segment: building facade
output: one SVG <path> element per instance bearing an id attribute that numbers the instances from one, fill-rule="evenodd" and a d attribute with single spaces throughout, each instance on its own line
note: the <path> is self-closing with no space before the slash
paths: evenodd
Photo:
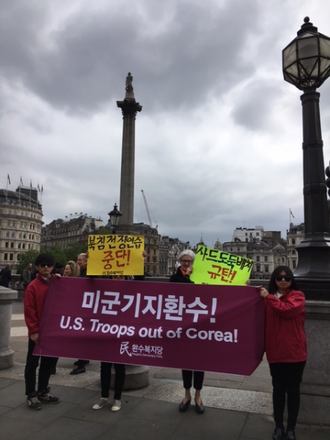
<path id="1" fill-rule="evenodd" d="M 88 235 L 93 232 L 97 233 L 98 228 L 103 227 L 103 221 L 100 219 L 96 219 L 85 214 L 80 213 L 64 220 L 60 219 L 54 220 L 49 224 L 43 227 L 41 233 L 41 242 L 42 246 L 49 248 L 53 246 L 58 246 L 63 249 L 70 248 L 76 243 L 85 244 L 87 250 Z"/>
<path id="2" fill-rule="evenodd" d="M 7 264 L 11 264 L 12 268 L 12 273 L 16 273 L 16 269 L 19 262 L 19 255 L 30 250 L 40 250 L 42 223 L 42 207 L 38 200 L 38 190 L 34 188 L 20 186 L 15 191 L 0 189 L 0 268 Z"/>
<path id="3" fill-rule="evenodd" d="M 305 231 L 304 224 L 294 225 L 291 222 L 290 228 L 287 232 L 287 264 L 289 268 L 293 271 L 295 270 L 298 264 L 298 253 L 295 246 L 299 245 L 304 238 Z"/>
<path id="4" fill-rule="evenodd" d="M 236 241 L 223 243 L 222 248 L 224 252 L 230 253 L 246 258 L 252 259 L 254 263 L 251 274 L 251 278 L 258 278 L 256 279 L 268 278 L 274 269 L 274 255 L 272 249 L 267 244 L 262 241 L 249 241 L 241 242 L 237 240 Z"/>
<path id="5" fill-rule="evenodd" d="M 160 236 L 160 261 L 159 268 L 160 266 L 159 274 L 163 276 L 169 276 L 176 272 L 177 268 L 179 254 L 184 250 L 188 249 L 192 249 L 190 243 L 191 242 L 184 242 L 176 238 L 171 238 L 168 236 Z"/>
<path id="6" fill-rule="evenodd" d="M 144 249 L 147 254 L 144 264 L 144 271 L 145 275 L 158 276 L 159 274 L 159 248 L 160 250 L 159 235 L 157 229 L 150 226 L 150 225 L 142 223 L 135 223 L 134 228 L 137 235 L 144 235 Z"/>
<path id="7" fill-rule="evenodd" d="M 254 228 L 245 228 L 240 227 L 236 228 L 233 234 L 232 238 L 232 242 L 237 241 L 245 242 L 246 241 L 261 241 L 264 230 L 265 229 L 261 226 L 257 226 Z"/>

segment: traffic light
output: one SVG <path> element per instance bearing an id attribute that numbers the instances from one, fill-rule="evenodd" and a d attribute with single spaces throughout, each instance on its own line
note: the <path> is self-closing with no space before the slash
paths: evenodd
<path id="1" fill-rule="evenodd" d="M 328 187 L 328 194 L 330 197 L 330 163 L 328 167 L 326 167 L 325 173 L 327 177 L 325 182 L 327 187 Z"/>

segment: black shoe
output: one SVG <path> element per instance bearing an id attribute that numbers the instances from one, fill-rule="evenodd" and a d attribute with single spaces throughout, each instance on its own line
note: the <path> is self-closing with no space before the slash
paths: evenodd
<path id="1" fill-rule="evenodd" d="M 186 412 L 190 405 L 191 401 L 191 399 L 189 399 L 186 403 L 182 403 L 184 402 L 182 401 L 179 406 L 179 411 L 182 412 Z"/>
<path id="2" fill-rule="evenodd" d="M 276 427 L 273 433 L 272 439 L 275 440 L 282 440 L 284 435 L 284 430 L 285 429 L 281 428 Z"/>
<path id="3" fill-rule="evenodd" d="M 75 375 L 85 373 L 86 371 L 85 367 L 78 367 L 74 369 L 70 372 L 70 375 Z"/>
<path id="4" fill-rule="evenodd" d="M 47 390 L 42 392 L 38 394 L 38 399 L 40 402 L 51 403 L 55 404 L 59 403 L 59 398 L 53 395 L 48 391 L 50 391 L 49 387 Z"/>
<path id="5" fill-rule="evenodd" d="M 90 363 L 90 361 L 88 360 L 78 360 L 74 362 L 74 365 L 77 366 L 84 366 Z"/>
<path id="6" fill-rule="evenodd" d="M 295 430 L 287 429 L 286 433 L 285 440 L 296 440 L 296 439 L 294 431 Z"/>
<path id="7" fill-rule="evenodd" d="M 195 408 L 197 413 L 199 414 L 203 414 L 205 412 L 205 408 L 202 402 L 202 400 L 199 406 L 196 402 L 195 400 Z"/>

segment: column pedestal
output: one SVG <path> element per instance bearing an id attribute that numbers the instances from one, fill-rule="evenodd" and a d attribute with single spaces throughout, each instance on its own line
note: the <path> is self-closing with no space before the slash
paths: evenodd
<path id="1" fill-rule="evenodd" d="M 306 300 L 306 320 L 305 327 L 307 338 L 307 361 L 301 386 L 301 405 L 298 419 L 298 423 L 318 425 L 326 425 L 330 426 L 330 420 L 329 416 L 330 412 L 330 301 L 310 301 Z"/>
<path id="2" fill-rule="evenodd" d="M 12 308 L 12 303 L 16 300 L 18 296 L 17 291 L 12 290 L 6 287 L 0 286 L 0 370 L 11 368 L 13 365 L 13 359 L 14 351 L 9 347 L 10 339 L 11 324 Z"/>

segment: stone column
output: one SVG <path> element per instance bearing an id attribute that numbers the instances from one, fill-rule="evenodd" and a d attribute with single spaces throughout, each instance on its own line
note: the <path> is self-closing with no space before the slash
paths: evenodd
<path id="1" fill-rule="evenodd" d="M 124 101 L 117 101 L 117 106 L 122 109 L 123 121 L 122 152 L 121 171 L 120 198 L 120 207 L 119 209 L 122 214 L 119 224 L 116 229 L 116 234 L 134 235 L 136 232 L 133 226 L 134 210 L 134 189 L 135 167 L 135 126 L 136 114 L 142 110 L 142 106 L 135 100 L 134 91 L 132 84 L 133 78 L 130 72 L 126 78 L 125 97 Z M 126 369 L 125 389 L 137 389 L 145 387 L 149 385 L 149 367 L 141 366 L 134 366 L 128 365 Z"/>
<path id="2" fill-rule="evenodd" d="M 129 231 L 133 225 L 134 203 L 134 187 L 135 165 L 135 124 L 136 114 L 142 110 L 142 106 L 135 101 L 133 88 L 132 84 L 133 78 L 129 72 L 126 81 L 126 92 L 124 101 L 117 101 L 117 106 L 122 109 L 123 121 L 122 154 L 121 171 L 120 200 L 120 210 L 122 214 L 118 231 L 120 228 L 121 234 L 126 227 L 127 233 L 131 233 Z"/>
<path id="3" fill-rule="evenodd" d="M 307 338 L 308 357 L 303 377 L 303 382 L 301 386 L 301 405 L 298 422 L 305 424 L 330 425 L 330 420 L 329 416 L 330 412 L 330 301 L 318 301 L 306 300 L 306 321 L 305 326 Z"/>
<path id="4" fill-rule="evenodd" d="M 13 365 L 13 357 L 14 351 L 10 348 L 9 344 L 10 340 L 11 322 L 12 310 L 12 303 L 17 299 L 18 295 L 16 291 L 0 286 L 0 370 L 11 368 Z"/>

